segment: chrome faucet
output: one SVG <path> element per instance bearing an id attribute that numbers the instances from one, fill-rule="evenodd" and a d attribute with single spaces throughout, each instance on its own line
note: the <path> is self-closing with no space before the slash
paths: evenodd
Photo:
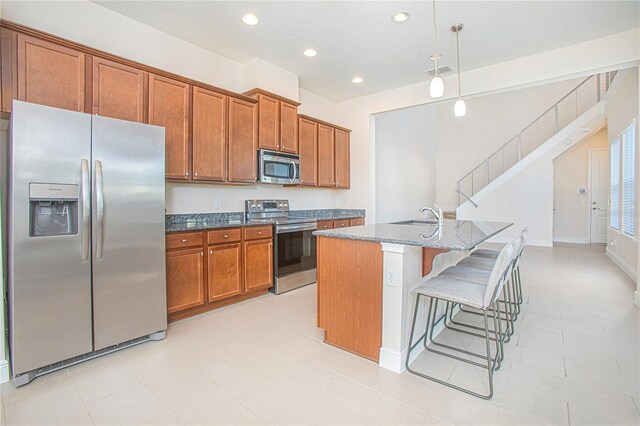
<path id="1" fill-rule="evenodd" d="M 428 207 L 424 207 L 420 209 L 421 214 L 422 213 L 426 212 L 431 212 L 438 222 L 439 225 L 442 225 L 443 221 L 443 212 L 441 208 L 434 203 L 434 208 Z M 425 213 L 423 217 L 424 218 L 426 218 L 426 213 Z"/>

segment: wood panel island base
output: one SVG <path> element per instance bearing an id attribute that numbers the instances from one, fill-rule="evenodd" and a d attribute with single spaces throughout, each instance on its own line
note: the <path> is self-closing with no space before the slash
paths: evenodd
<path id="1" fill-rule="evenodd" d="M 446 220 L 440 225 L 435 224 L 422 226 L 395 224 L 379 224 L 340 229 L 317 231 L 317 297 L 318 327 L 325 329 L 325 342 L 376 362 L 382 367 L 398 373 L 404 371 L 409 340 L 410 316 L 414 301 L 413 290 L 430 277 L 455 264 L 469 254 L 469 250 L 511 225 L 507 223 Z M 422 305 L 418 314 L 423 333 L 426 317 L 426 306 Z"/>

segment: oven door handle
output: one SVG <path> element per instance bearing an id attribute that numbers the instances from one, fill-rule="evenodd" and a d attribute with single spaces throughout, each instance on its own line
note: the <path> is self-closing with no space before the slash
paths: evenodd
<path id="1" fill-rule="evenodd" d="M 317 230 L 317 223 L 306 223 L 308 224 L 303 224 L 281 225 L 276 225 L 276 233 L 279 234 L 292 232 L 305 231 L 310 231 Z"/>

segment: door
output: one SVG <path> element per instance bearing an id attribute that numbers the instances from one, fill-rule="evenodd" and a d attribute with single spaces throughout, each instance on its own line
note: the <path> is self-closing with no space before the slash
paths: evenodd
<path id="1" fill-rule="evenodd" d="M 238 295 L 242 293 L 242 243 L 234 243 L 225 245 L 209 246 L 208 259 L 208 300 L 211 302 L 233 296 Z"/>
<path id="2" fill-rule="evenodd" d="M 164 205 L 165 201 L 164 154 L 164 128 L 103 117 L 93 116 L 92 121 L 93 201 L 92 222 L 94 253 L 93 278 L 94 341 L 96 350 L 118 343 L 166 329 L 165 248 L 165 228 Z"/>
<path id="3" fill-rule="evenodd" d="M 298 122 L 297 107 L 293 105 L 284 102 L 280 102 L 280 150 L 286 152 L 297 154 L 298 152 Z"/>
<path id="4" fill-rule="evenodd" d="M 171 179 L 189 179 L 189 84 L 151 74 L 149 78 L 149 124 L 165 127 L 166 148 L 165 146 L 166 178 Z"/>
<path id="5" fill-rule="evenodd" d="M 299 122 L 299 145 L 300 167 L 300 186 L 317 186 L 318 182 L 318 176 L 317 172 L 318 158 L 317 154 L 318 150 L 318 144 L 317 123 L 300 117 Z"/>
<path id="6" fill-rule="evenodd" d="M 335 173 L 334 130 L 333 128 L 322 124 L 318 124 L 318 186 L 325 187 L 335 187 Z"/>
<path id="7" fill-rule="evenodd" d="M 608 215 L 609 168 L 608 150 L 603 150 L 591 150 L 589 153 L 589 163 L 590 203 L 590 243 L 606 243 L 607 239 Z"/>
<path id="8" fill-rule="evenodd" d="M 171 251 L 166 253 L 167 273 L 167 312 L 170 314 L 204 304 L 204 257 L 202 248 L 192 249 Z"/>
<path id="9" fill-rule="evenodd" d="M 92 351 L 91 306 L 91 262 L 89 233 L 91 136 L 91 116 L 79 113 L 16 101 L 13 108 L 9 164 L 10 174 L 8 217 L 8 292 L 10 311 L 10 345 L 13 374 L 19 374 Z M 53 184 L 52 190 L 68 189 L 72 201 L 66 203 L 30 201 L 30 188 L 32 183 Z M 77 223 L 65 234 L 39 236 L 41 218 L 44 223 L 54 217 L 63 222 L 68 221 Z M 32 229 L 31 222 L 38 225 Z"/>
<path id="10" fill-rule="evenodd" d="M 314 230 L 303 230 L 291 232 L 276 233 L 276 254 L 277 274 L 278 278 L 286 276 L 295 273 L 311 270 L 316 268 L 316 238 L 313 234 Z"/>
<path id="11" fill-rule="evenodd" d="M 341 188 L 350 188 L 350 148 L 349 133 L 339 129 L 335 129 L 335 179 L 336 187 Z"/>
<path id="12" fill-rule="evenodd" d="M 85 95 L 85 55 L 79 51 L 23 34 L 18 34 L 18 49 L 17 53 L 18 63 L 18 100 L 81 112 L 84 111 Z"/>
<path id="13" fill-rule="evenodd" d="M 279 150 L 280 143 L 279 142 L 279 106 L 280 102 L 277 100 L 261 94 L 258 94 L 259 106 L 259 147 L 262 149 L 275 150 Z"/>
<path id="14" fill-rule="evenodd" d="M 233 182 L 239 182 L 252 183 L 256 182 L 257 176 L 257 109 L 255 104 L 250 102 L 229 97 L 229 116 L 228 121 L 229 125 L 228 146 L 228 181 Z"/>
<path id="15" fill-rule="evenodd" d="M 244 242 L 244 276 L 245 292 L 249 292 L 257 290 L 270 288 L 273 284 L 273 244 L 271 239 L 259 240 Z"/>
<path id="16" fill-rule="evenodd" d="M 226 181 L 226 131 L 227 109 L 227 96 L 194 86 L 193 93 L 193 175 L 193 180 Z"/>
<path id="17" fill-rule="evenodd" d="M 101 58 L 93 57 L 93 114 L 130 121 L 144 122 L 144 81 L 146 73 L 141 70 Z"/>

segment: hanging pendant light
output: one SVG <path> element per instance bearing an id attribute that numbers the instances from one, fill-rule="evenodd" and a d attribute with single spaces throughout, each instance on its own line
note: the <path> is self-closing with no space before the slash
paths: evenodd
<path id="1" fill-rule="evenodd" d="M 435 0 L 433 0 L 433 25 L 434 39 L 435 49 L 434 54 L 430 57 L 435 63 L 435 77 L 431 80 L 429 89 L 431 97 L 436 98 L 443 96 L 444 92 L 444 84 L 443 79 L 439 76 L 438 61 L 440 58 L 440 54 L 438 51 L 437 39 L 436 22 L 436 15 Z"/>
<path id="2" fill-rule="evenodd" d="M 458 98 L 454 105 L 454 115 L 457 117 L 466 116 L 466 103 L 461 97 L 460 59 L 459 48 L 459 33 L 463 28 L 463 24 L 459 23 L 452 25 L 451 29 L 456 35 L 456 44 L 457 66 L 458 90 Z"/>

